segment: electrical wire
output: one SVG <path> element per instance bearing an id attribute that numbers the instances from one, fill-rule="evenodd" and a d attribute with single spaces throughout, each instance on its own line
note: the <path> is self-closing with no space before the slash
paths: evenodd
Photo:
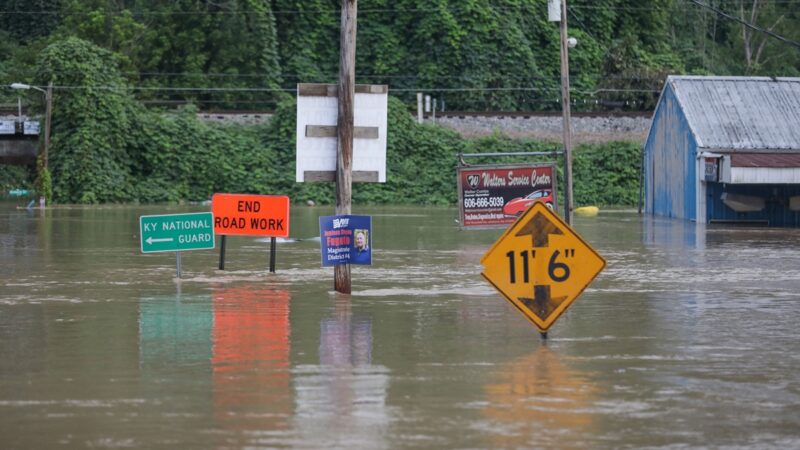
<path id="1" fill-rule="evenodd" d="M 54 85 L 53 90 L 89 90 L 93 89 L 115 91 L 155 91 L 178 92 L 227 92 L 248 93 L 259 92 L 263 93 L 276 92 L 296 92 L 296 88 L 274 88 L 240 87 L 227 88 L 213 87 L 159 87 L 137 86 L 114 86 L 92 85 L 81 86 L 59 85 Z M 468 88 L 455 88 L 419 87 L 411 88 L 390 88 L 390 91 L 395 92 L 560 92 L 560 87 L 506 87 L 488 88 L 484 87 Z M 623 89 L 604 88 L 593 90 L 570 89 L 576 93 L 594 95 L 605 92 L 623 93 L 657 93 L 661 91 L 650 89 Z"/>
<path id="2" fill-rule="evenodd" d="M 134 16 L 226 15 L 271 13 L 275 15 L 314 14 L 328 13 L 338 15 L 342 10 L 334 8 L 307 9 L 301 10 L 274 10 L 260 11 L 236 8 L 238 9 L 222 9 L 215 11 L 153 11 L 120 9 L 117 13 L 128 12 Z M 475 9 L 459 5 L 448 5 L 443 8 L 369 8 L 359 9 L 358 14 L 430 13 L 437 13 L 446 10 L 453 12 L 473 12 Z M 95 14 L 97 10 L 87 11 L 38 10 L 8 10 L 0 11 L 0 15 L 39 15 L 74 16 Z M 574 5 L 568 5 L 569 9 L 584 10 L 642 11 L 657 11 L 664 10 L 664 8 L 641 6 L 611 5 Z M 493 11 L 509 11 L 530 10 L 532 5 L 506 6 L 489 5 L 486 6 Z M 771 0 L 777 4 L 800 4 L 800 0 Z M 733 3 L 739 0 L 729 0 L 728 3 Z M 725 4 L 726 0 L 718 0 Z"/>
<path id="3" fill-rule="evenodd" d="M 713 11 L 717 14 L 726 18 L 737 22 L 753 30 L 766 34 L 787 44 L 791 45 L 800 49 L 800 42 L 792 40 L 766 29 L 757 26 L 724 12 L 713 6 L 701 2 L 697 0 L 686 0 L 696 5 Z"/>

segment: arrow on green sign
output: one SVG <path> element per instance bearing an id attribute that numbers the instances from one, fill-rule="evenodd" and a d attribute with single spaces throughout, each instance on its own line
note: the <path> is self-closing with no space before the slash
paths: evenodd
<path id="1" fill-rule="evenodd" d="M 151 244 L 161 242 L 171 242 L 175 239 L 171 238 L 167 238 L 155 239 L 151 237 L 150 237 L 145 241 L 149 244 Z"/>

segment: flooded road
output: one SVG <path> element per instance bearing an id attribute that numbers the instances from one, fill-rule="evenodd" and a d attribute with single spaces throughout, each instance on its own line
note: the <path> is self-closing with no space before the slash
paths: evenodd
<path id="1" fill-rule="evenodd" d="M 800 230 L 709 227 L 621 212 L 576 219 L 575 229 L 608 261 L 607 267 L 551 329 L 545 345 L 535 328 L 481 278 L 480 258 L 501 231 L 458 231 L 455 209 L 408 207 L 355 207 L 353 213 L 373 215 L 373 267 L 352 267 L 353 296 L 333 293 L 333 269 L 320 267 L 318 216 L 331 214 L 331 208 L 292 207 L 291 241 L 278 244 L 276 274 L 268 273 L 269 242 L 252 237 L 228 237 L 224 271 L 217 270 L 219 250 L 184 252 L 181 279 L 175 280 L 175 253 L 140 254 L 138 216 L 208 211 L 204 206 L 107 206 L 28 211 L 0 202 L 0 447 L 6 449 L 51 448 L 350 448 L 800 448 Z"/>

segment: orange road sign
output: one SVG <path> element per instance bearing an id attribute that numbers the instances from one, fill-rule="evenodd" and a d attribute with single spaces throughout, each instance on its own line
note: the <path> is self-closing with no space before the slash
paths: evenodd
<path id="1" fill-rule="evenodd" d="M 214 233 L 220 235 L 241 235 L 279 237 L 289 237 L 289 196 L 283 196 L 215 193 L 212 197 L 212 212 L 214 216 Z"/>
<path id="2" fill-rule="evenodd" d="M 546 331 L 605 267 L 606 262 L 595 250 L 543 203 L 537 201 L 519 217 L 492 246 L 481 259 L 484 270 L 481 275 L 542 332 Z"/>

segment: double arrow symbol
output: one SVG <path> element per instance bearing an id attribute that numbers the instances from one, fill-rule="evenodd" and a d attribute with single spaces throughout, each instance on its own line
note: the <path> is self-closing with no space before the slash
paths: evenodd
<path id="1" fill-rule="evenodd" d="M 533 298 L 519 297 L 516 299 L 523 304 L 544 322 L 567 297 L 565 296 L 553 298 L 551 295 L 551 287 L 548 285 L 533 285 Z M 563 235 L 564 233 L 546 217 L 542 213 L 538 213 L 514 236 L 523 236 L 530 235 L 532 240 L 532 248 L 541 248 L 549 246 L 549 237 L 551 234 L 556 235 Z"/>
<path id="2" fill-rule="evenodd" d="M 154 243 L 167 242 L 171 242 L 175 239 L 171 238 L 155 238 L 149 237 L 144 241 L 151 245 Z"/>

